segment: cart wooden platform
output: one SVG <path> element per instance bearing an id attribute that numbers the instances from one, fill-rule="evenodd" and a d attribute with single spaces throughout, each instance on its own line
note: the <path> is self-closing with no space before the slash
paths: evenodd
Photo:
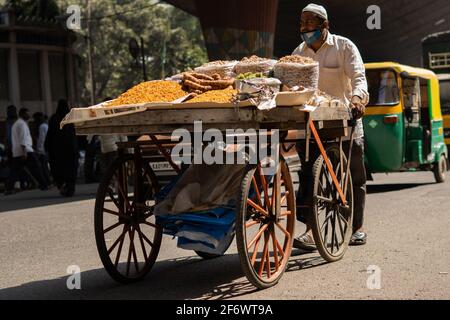
<path id="1" fill-rule="evenodd" d="M 242 181 L 239 207 L 236 213 L 235 232 L 240 261 L 244 273 L 252 284 L 261 289 L 271 287 L 280 280 L 286 268 L 291 254 L 297 210 L 308 209 L 316 245 L 323 258 L 331 262 L 342 258 L 348 246 L 352 232 L 353 196 L 349 162 L 342 148 L 343 137 L 352 136 L 351 117 L 348 108 L 341 106 L 320 105 L 314 111 L 305 106 L 278 107 L 267 112 L 250 105 L 196 104 L 152 106 L 144 111 L 109 118 L 73 121 L 78 135 L 103 134 L 119 134 L 131 136 L 149 135 L 149 140 L 119 143 L 119 156 L 107 171 L 98 189 L 95 207 L 95 232 L 98 251 L 105 268 L 115 280 L 125 283 L 141 280 L 150 270 L 156 261 L 162 240 L 162 226 L 157 225 L 153 212 L 156 202 L 155 197 L 161 189 L 148 157 L 149 150 L 157 150 L 178 173 L 181 168 L 171 159 L 170 151 L 174 144 L 170 136 L 174 130 L 183 129 L 194 132 L 194 122 L 201 121 L 203 131 L 213 128 L 224 131 L 228 129 L 279 129 L 282 146 L 275 176 L 266 176 L 261 165 L 249 165 Z M 298 208 L 290 171 L 282 155 L 301 140 L 306 140 L 305 159 L 314 162 L 312 176 L 312 193 L 308 202 L 308 208 Z M 320 151 L 319 156 L 310 159 L 309 148 L 312 143 Z M 210 254 L 198 252 L 201 257 L 208 259 L 217 257 Z"/>

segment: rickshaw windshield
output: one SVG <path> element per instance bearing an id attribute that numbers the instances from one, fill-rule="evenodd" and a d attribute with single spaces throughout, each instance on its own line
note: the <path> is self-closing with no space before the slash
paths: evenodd
<path id="1" fill-rule="evenodd" d="M 399 88 L 396 73 L 392 70 L 387 70 L 377 69 L 375 70 L 366 70 L 366 74 L 368 83 L 368 88 L 370 96 L 369 105 L 367 106 L 390 106 L 399 104 L 400 98 Z"/>
<path id="2" fill-rule="evenodd" d="M 450 80 L 442 80 L 444 81 L 440 81 L 440 88 L 441 104 L 442 114 L 445 115 L 450 115 Z"/>

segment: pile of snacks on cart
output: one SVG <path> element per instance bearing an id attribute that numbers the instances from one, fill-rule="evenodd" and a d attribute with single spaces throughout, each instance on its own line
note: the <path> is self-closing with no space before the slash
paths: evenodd
<path id="1" fill-rule="evenodd" d="M 298 56 L 287 56 L 280 59 L 274 67 L 274 76 L 282 81 L 283 84 L 289 87 L 302 86 L 314 90 L 318 89 L 319 75 L 319 64 L 310 58 L 306 57 Z"/>
<path id="2" fill-rule="evenodd" d="M 229 103 L 231 102 L 233 97 L 237 94 L 237 91 L 231 87 L 226 89 L 220 90 L 216 90 L 208 91 L 195 97 L 190 100 L 187 101 L 187 103 L 210 102 L 217 103 Z"/>
<path id="3" fill-rule="evenodd" d="M 234 71 L 236 74 L 255 73 L 261 73 L 268 76 L 277 62 L 277 60 L 262 58 L 254 55 L 249 58 L 245 57 L 235 66 Z"/>
<path id="4" fill-rule="evenodd" d="M 231 78 L 235 76 L 234 69 L 238 61 L 222 61 L 218 60 L 220 61 L 215 61 L 207 63 L 200 67 L 194 69 L 195 71 L 196 72 L 209 75 L 219 74 L 222 78 Z"/>
<path id="5" fill-rule="evenodd" d="M 159 102 L 171 102 L 181 98 L 186 95 L 186 92 L 182 90 L 182 86 L 178 83 L 173 81 L 150 81 L 139 84 L 125 92 L 116 99 L 107 104 L 108 107 L 136 104 Z"/>
<path id="6" fill-rule="evenodd" d="M 207 63 L 193 71 L 180 73 L 164 81 L 151 81 L 142 83 L 132 88 L 114 100 L 106 104 L 109 107 L 150 103 L 178 103 L 182 102 L 191 103 L 231 103 L 235 103 L 246 100 L 259 105 L 264 102 L 272 101 L 279 92 L 286 91 L 301 93 L 307 91 L 317 91 L 315 95 L 316 100 L 324 101 L 332 101 L 336 99 L 318 91 L 319 71 L 319 65 L 311 58 L 293 55 L 284 57 L 277 61 L 256 56 L 247 57 L 239 61 L 215 61 Z"/>
<path id="7" fill-rule="evenodd" d="M 182 85 L 183 90 L 189 93 L 201 94 L 213 90 L 223 90 L 233 86 L 234 82 L 234 78 L 223 78 L 218 74 L 214 74 L 211 76 L 199 73 L 186 72 L 183 76 Z"/>

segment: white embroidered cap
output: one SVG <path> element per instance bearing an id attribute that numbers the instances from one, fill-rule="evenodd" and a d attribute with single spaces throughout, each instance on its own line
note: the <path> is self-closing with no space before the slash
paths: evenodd
<path id="1" fill-rule="evenodd" d="M 302 12 L 309 12 L 313 13 L 326 20 L 328 20 L 328 15 L 326 10 L 323 6 L 311 3 L 312 4 L 309 4 L 304 8 Z"/>

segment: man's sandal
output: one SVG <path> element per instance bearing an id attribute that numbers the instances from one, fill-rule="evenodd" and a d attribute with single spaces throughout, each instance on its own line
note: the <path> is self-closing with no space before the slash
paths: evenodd
<path id="1" fill-rule="evenodd" d="M 298 249 L 300 249 L 308 251 L 316 251 L 317 249 L 316 245 L 312 236 L 307 232 L 294 239 L 293 246 L 294 247 Z"/>
<path id="2" fill-rule="evenodd" d="M 349 245 L 352 246 L 358 246 L 365 245 L 367 241 L 367 234 L 364 232 L 357 232 L 352 235 Z"/>

